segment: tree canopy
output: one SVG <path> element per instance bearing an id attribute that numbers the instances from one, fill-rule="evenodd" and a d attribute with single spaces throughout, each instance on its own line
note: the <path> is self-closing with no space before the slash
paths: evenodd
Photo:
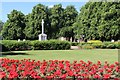
<path id="1" fill-rule="evenodd" d="M 78 13 L 75 7 L 71 5 L 69 5 L 65 8 L 63 8 L 61 4 L 57 4 L 55 5 L 51 8 L 42 4 L 37 4 L 37 5 L 33 7 L 32 12 L 26 15 L 25 15 L 20 11 L 14 10 L 9 14 L 8 15 L 8 19 L 4 24 L 4 26 L 2 22 L 0 22 L 0 27 L 3 26 L 2 29 L 1 33 L 3 37 L 3 39 L 12 39 L 10 40 L 19 39 L 25 39 L 34 40 L 38 39 L 38 34 L 41 34 L 41 22 L 43 18 L 44 20 L 45 32 L 47 35 L 48 39 L 56 39 L 61 36 L 69 38 L 68 41 L 71 37 L 74 38 L 84 38 L 84 40 L 89 40 L 91 39 L 100 40 L 104 41 L 109 40 L 109 41 L 113 39 L 115 40 L 119 40 L 120 38 L 120 37 L 118 37 L 120 34 L 120 2 L 109 2 L 103 1 L 105 2 L 88 2 L 80 9 L 80 13 Z"/>
<path id="2" fill-rule="evenodd" d="M 120 27 L 119 29 L 120 25 L 120 3 L 118 2 L 89 2 L 85 4 L 81 9 L 77 20 L 75 24 L 73 25 L 75 26 L 74 31 L 76 34 L 76 36 L 82 37 L 83 34 L 85 37 L 85 39 L 99 39 L 103 41 L 108 40 L 112 40 L 112 39 L 116 40 L 120 39 L 120 38 L 117 37 L 120 35 Z"/>
<path id="3" fill-rule="evenodd" d="M 26 26 L 24 30 L 24 31 L 26 38 L 26 39 L 30 39 L 35 40 L 33 39 L 38 39 L 38 35 L 40 34 L 42 29 L 41 28 L 41 23 L 43 18 L 45 23 L 44 24 L 45 28 L 49 27 L 48 26 L 47 24 L 48 20 L 47 22 L 48 18 L 47 13 L 47 7 L 41 4 L 37 4 L 37 5 L 33 7 L 32 12 L 33 13 L 29 13 L 31 14 L 26 15 Z"/>
<path id="4" fill-rule="evenodd" d="M 60 29 L 59 35 L 65 37 L 69 38 L 68 39 L 69 41 L 71 37 L 74 38 L 73 25 L 76 21 L 76 16 L 77 18 L 78 13 L 74 6 L 70 5 L 69 6 L 68 5 L 64 11 L 64 20 L 65 22 L 63 28 Z"/>
<path id="5" fill-rule="evenodd" d="M 13 12 L 12 10 L 10 14 L 8 14 L 8 19 L 5 23 L 1 32 L 3 37 L 3 39 L 9 39 L 13 40 L 20 39 L 24 39 L 25 35 L 24 35 L 23 31 L 26 26 L 25 25 L 25 16 L 22 12 L 15 10 L 13 10 Z"/>
<path id="6" fill-rule="evenodd" d="M 0 33 L 2 29 L 4 24 L 1 19 L 0 22 Z"/>

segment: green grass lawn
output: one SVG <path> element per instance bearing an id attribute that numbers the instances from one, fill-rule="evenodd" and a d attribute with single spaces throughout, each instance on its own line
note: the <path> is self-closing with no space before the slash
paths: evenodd
<path id="1" fill-rule="evenodd" d="M 102 63 L 105 61 L 108 61 L 110 63 L 115 63 L 113 62 L 118 61 L 118 49 L 94 49 L 90 50 L 37 50 L 33 51 L 35 50 L 27 51 L 13 51 L 12 55 L 11 53 L 8 53 L 3 55 L 2 53 L 2 56 L 0 58 L 4 58 L 17 59 L 22 59 L 26 58 L 29 59 L 27 58 L 38 60 L 45 60 L 43 59 L 48 60 L 68 60 L 72 62 L 72 61 L 77 60 L 77 61 L 82 60 L 87 61 L 89 60 L 95 63 L 99 60 L 103 62 Z"/>

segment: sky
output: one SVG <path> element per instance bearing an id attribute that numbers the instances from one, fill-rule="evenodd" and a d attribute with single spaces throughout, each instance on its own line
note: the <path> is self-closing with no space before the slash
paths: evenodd
<path id="1" fill-rule="evenodd" d="M 2 8 L 0 12 L 1 12 L 0 15 L 3 15 L 1 16 L 0 16 L 0 20 L 4 21 L 2 22 L 7 22 L 5 21 L 9 18 L 7 18 L 7 14 L 11 14 L 9 13 L 14 9 L 20 11 L 26 15 L 27 15 L 27 14 L 32 12 L 32 8 L 36 5 L 40 3 L 46 6 L 51 7 L 56 4 L 60 4 L 58 3 L 62 4 L 63 8 L 64 8 L 68 5 L 74 5 L 74 6 L 79 13 L 81 7 L 84 5 L 85 5 L 86 2 L 83 1 L 79 2 L 71 2 L 75 0 L 73 0 L 70 2 L 63 2 L 65 1 L 56 2 L 58 1 L 54 2 L 36 2 L 38 1 L 34 2 L 13 2 L 15 1 L 11 2 L 4 2 L 0 3 L 0 7 Z M 1 5 L 2 3 L 2 7 Z"/>

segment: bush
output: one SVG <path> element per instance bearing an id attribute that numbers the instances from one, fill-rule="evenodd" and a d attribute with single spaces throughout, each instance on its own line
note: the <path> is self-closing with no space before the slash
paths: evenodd
<path id="1" fill-rule="evenodd" d="M 108 43 L 107 48 L 111 49 L 115 49 L 116 47 L 116 45 L 114 44 L 109 44 Z"/>
<path id="2" fill-rule="evenodd" d="M 106 49 L 113 49 L 117 48 L 118 50 L 118 44 L 115 44 L 115 42 L 103 42 L 103 46 L 102 44 L 101 48 Z"/>
<path id="3" fill-rule="evenodd" d="M 30 41 L 20 41 L 20 42 L 13 40 L 3 40 L 2 43 L 4 46 L 10 50 L 28 50 L 32 49 L 30 45 Z"/>
<path id="4" fill-rule="evenodd" d="M 61 50 L 70 49 L 71 44 L 69 42 L 65 41 L 52 40 L 42 41 L 35 40 L 33 41 L 20 41 L 20 42 L 13 40 L 3 40 L 2 42 L 2 46 L 4 46 L 3 50 L 4 49 L 3 51 L 8 50 L 12 50 L 10 51 L 17 50 L 33 50 L 31 49 L 36 50 Z"/>
<path id="5" fill-rule="evenodd" d="M 102 43 L 102 41 L 98 40 L 90 40 L 86 43 Z"/>
<path id="6" fill-rule="evenodd" d="M 101 42 L 95 43 L 86 42 L 88 43 L 84 42 L 80 43 L 71 43 L 67 41 L 53 40 L 40 41 L 36 40 L 32 41 L 21 41 L 19 42 L 15 40 L 2 40 L 0 43 L 0 44 L 2 47 L 2 51 L 6 51 L 11 50 L 11 51 L 16 50 L 33 50 L 31 49 L 36 50 L 63 50 L 70 49 L 71 45 L 74 46 L 78 45 L 79 46 L 81 47 L 79 48 L 86 49 L 91 49 L 95 48 L 106 49 L 120 49 L 120 42 L 107 42 L 99 43 Z"/>
<path id="7" fill-rule="evenodd" d="M 120 48 L 120 42 L 116 42 L 114 43 L 119 50 Z"/>
<path id="8" fill-rule="evenodd" d="M 86 49 L 94 49 L 94 47 L 90 45 L 85 45 L 81 48 Z"/>
<path id="9" fill-rule="evenodd" d="M 80 48 L 85 49 L 93 49 L 94 48 L 91 44 L 87 43 L 87 44 L 82 43 L 78 46 L 80 46 Z"/>
<path id="10" fill-rule="evenodd" d="M 0 52 L 3 52 L 8 51 L 10 50 L 1 43 L 0 44 Z"/>
<path id="11" fill-rule="evenodd" d="M 71 45 L 74 46 L 78 46 L 79 43 L 77 42 L 71 42 Z"/>
<path id="12" fill-rule="evenodd" d="M 63 50 L 70 49 L 70 45 L 71 46 L 69 42 L 65 41 L 53 40 L 49 40 L 45 41 L 32 41 L 31 43 L 33 47 L 34 50 Z"/>
<path id="13" fill-rule="evenodd" d="M 92 43 L 88 42 L 86 43 L 80 43 L 79 46 L 84 49 L 85 48 L 86 49 L 90 47 L 90 48 L 94 48 L 107 49 L 120 49 L 120 42 L 110 42 L 96 43 Z"/>
<path id="14" fill-rule="evenodd" d="M 98 44 L 95 43 L 91 45 L 95 48 L 102 48 L 103 44 L 102 43 L 98 43 Z"/>

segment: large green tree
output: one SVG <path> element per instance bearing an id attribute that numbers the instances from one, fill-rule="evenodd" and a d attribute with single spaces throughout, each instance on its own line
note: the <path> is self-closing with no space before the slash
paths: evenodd
<path id="1" fill-rule="evenodd" d="M 45 24 L 44 22 L 45 29 L 45 33 L 49 33 L 47 31 L 49 27 L 49 23 L 47 22 L 49 22 L 48 15 L 48 11 L 47 7 L 41 4 L 37 4 L 37 5 L 33 7 L 32 12 L 33 13 L 28 14 L 26 17 L 26 27 L 24 31 L 25 35 L 26 35 L 26 39 L 38 39 L 38 35 L 41 34 L 42 28 L 41 23 L 43 18 L 44 20 Z"/>
<path id="2" fill-rule="evenodd" d="M 74 31 L 77 37 L 78 34 L 80 38 L 81 36 L 79 35 L 84 35 L 85 39 L 99 39 L 103 41 L 107 40 L 111 40 L 112 39 L 116 40 L 120 39 L 118 36 L 120 35 L 120 22 L 119 24 L 120 20 L 120 2 L 88 2 L 81 8 L 79 16 L 76 23 L 76 28 L 74 25 L 75 29 Z"/>
<path id="3" fill-rule="evenodd" d="M 73 26 L 72 27 L 73 23 L 75 23 L 77 15 L 78 15 L 78 13 L 74 6 L 70 5 L 66 7 L 64 11 L 64 20 L 65 22 L 63 28 L 60 29 L 59 35 L 64 37 L 68 37 L 67 38 L 69 41 L 71 37 L 73 38 L 74 37 Z M 72 40 L 73 40 L 73 39 L 72 38 Z"/>
<path id="4" fill-rule="evenodd" d="M 50 17 L 49 15 L 50 23 L 51 28 L 50 26 L 51 34 L 50 32 L 51 36 L 50 37 L 54 39 L 54 38 L 58 38 L 59 36 L 59 32 L 60 28 L 64 27 L 65 20 L 64 19 L 64 7 L 63 9 L 61 4 L 56 4 L 58 5 L 54 5 L 51 9 L 50 7 Z"/>
<path id="5" fill-rule="evenodd" d="M 3 27 L 3 23 L 4 24 L 0 19 L 0 34 L 1 32 L 1 31 Z"/>
<path id="6" fill-rule="evenodd" d="M 3 37 L 3 39 L 9 39 L 13 40 L 14 38 L 14 40 L 19 39 L 24 39 L 25 37 L 23 31 L 25 27 L 25 17 L 23 13 L 19 11 L 15 10 L 13 10 L 13 12 L 12 10 L 10 14 L 8 14 L 8 19 L 5 23 L 1 32 Z"/>

